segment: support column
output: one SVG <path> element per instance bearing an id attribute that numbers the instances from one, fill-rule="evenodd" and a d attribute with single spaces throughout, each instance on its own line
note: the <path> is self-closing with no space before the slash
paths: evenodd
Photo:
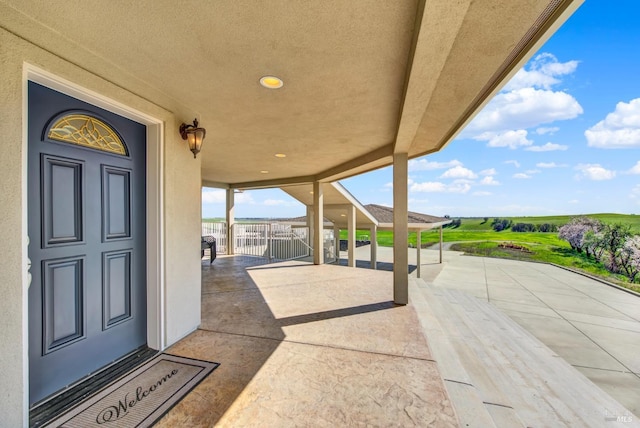
<path id="1" fill-rule="evenodd" d="M 356 265 L 355 257 L 356 239 L 356 213 L 355 206 L 350 205 L 347 211 L 347 219 L 348 241 L 348 267 L 355 267 Z"/>
<path id="2" fill-rule="evenodd" d="M 308 244 L 311 248 L 313 245 L 314 240 L 313 213 L 313 207 L 308 205 L 306 207 L 306 225 L 308 229 Z M 311 253 L 310 255 L 311 250 L 308 250 L 308 254 L 310 257 Z"/>
<path id="3" fill-rule="evenodd" d="M 234 255 L 234 246 L 235 242 L 234 235 L 234 230 L 235 216 L 234 212 L 235 208 L 235 198 L 234 189 L 226 189 L 226 213 L 227 235 L 227 255 Z"/>
<path id="4" fill-rule="evenodd" d="M 416 256 L 417 262 L 417 277 L 421 279 L 421 230 L 416 231 L 416 240 L 417 252 Z"/>
<path id="5" fill-rule="evenodd" d="M 371 268 L 375 270 L 377 269 L 377 227 L 378 226 L 374 225 L 370 228 L 370 243 L 371 241 L 370 248 L 371 253 L 370 256 L 371 264 Z"/>
<path id="6" fill-rule="evenodd" d="M 334 225 L 334 229 L 333 227 L 334 233 L 334 249 L 336 256 L 336 263 L 340 265 L 340 229 L 339 227 Z"/>
<path id="7" fill-rule="evenodd" d="M 395 153 L 393 159 L 393 228 L 394 235 L 393 242 L 394 268 L 394 303 L 404 305 L 408 304 L 408 157 L 407 153 Z"/>
<path id="8" fill-rule="evenodd" d="M 439 231 L 439 239 L 440 243 L 439 248 L 439 263 L 442 264 L 443 260 L 443 227 L 441 224 Z"/>
<path id="9" fill-rule="evenodd" d="M 314 218 L 313 233 L 314 264 L 319 265 L 324 263 L 323 234 L 324 219 L 323 208 L 323 194 L 322 183 L 317 181 L 313 183 L 314 200 L 313 215 Z"/>

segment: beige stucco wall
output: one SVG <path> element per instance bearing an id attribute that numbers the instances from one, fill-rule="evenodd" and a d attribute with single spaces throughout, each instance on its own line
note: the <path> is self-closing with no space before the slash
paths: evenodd
<path id="1" fill-rule="evenodd" d="M 200 269 L 198 239 L 200 232 L 200 161 L 194 159 L 177 133 L 177 126 L 184 120 L 191 120 L 195 114 L 187 109 L 175 109 L 164 100 L 156 97 L 142 81 L 110 75 L 110 67 L 97 67 L 100 61 L 81 51 L 79 56 L 65 60 L 0 28 L 0 181 L 0 236 L 2 240 L 0 263 L 0 368 L 0 426 L 15 427 L 26 425 L 27 410 L 28 368 L 26 310 L 26 229 L 26 153 L 23 145 L 26 120 L 23 116 L 23 64 L 28 63 L 159 120 L 164 124 L 161 188 L 163 192 L 162 227 L 166 263 L 160 268 L 164 279 L 164 319 L 165 341 L 168 345 L 196 328 L 200 321 Z M 86 60 L 88 67 L 77 66 Z"/>

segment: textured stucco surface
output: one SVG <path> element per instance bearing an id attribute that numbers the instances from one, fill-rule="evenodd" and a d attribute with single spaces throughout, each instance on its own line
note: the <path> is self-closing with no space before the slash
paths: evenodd
<path id="1" fill-rule="evenodd" d="M 21 426 L 23 415 L 23 378 L 25 374 L 23 362 L 25 344 L 23 314 L 23 299 L 24 289 L 23 278 L 26 267 L 23 255 L 23 239 L 24 217 L 22 211 L 23 200 L 22 189 L 23 164 L 22 133 L 22 65 L 12 36 L 0 31 L 0 100 L 0 128 L 2 157 L 0 156 L 1 185 L 0 218 L 0 234 L 3 244 L 2 256 L 0 260 L 0 291 L 2 295 L 0 302 L 0 341 L 1 345 L 0 360 L 0 382 L 3 386 L 0 396 L 0 426 Z"/>
<path id="2" fill-rule="evenodd" d="M 0 129 L 2 153 L 0 160 L 2 175 L 2 190 L 0 202 L 0 233 L 3 238 L 3 256 L 0 260 L 0 287 L 3 297 L 0 301 L 0 343 L 2 343 L 0 381 L 3 387 L 0 397 L 0 426 L 17 427 L 26 423 L 27 356 L 26 349 L 26 273 L 26 206 L 24 202 L 23 179 L 26 175 L 23 148 L 23 98 L 23 64 L 30 64 L 159 120 L 164 123 L 163 172 L 160 185 L 164 191 L 163 228 L 166 265 L 162 269 L 165 291 L 165 338 L 168 345 L 196 328 L 200 321 L 200 277 L 197 241 L 200 233 L 200 161 L 194 159 L 177 132 L 178 124 L 195 114 L 187 109 L 177 117 L 162 106 L 167 100 L 154 98 L 145 85 L 136 80 L 131 80 L 128 85 L 113 85 L 109 69 L 94 69 L 92 73 L 44 50 L 0 28 L 0 100 Z M 88 60 L 88 64 L 98 64 L 98 60 Z"/>

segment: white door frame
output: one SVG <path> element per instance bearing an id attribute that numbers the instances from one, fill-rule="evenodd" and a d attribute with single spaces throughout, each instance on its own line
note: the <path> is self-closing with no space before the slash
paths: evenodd
<path id="1" fill-rule="evenodd" d="M 162 121 L 95 92 L 87 89 L 26 62 L 23 68 L 23 149 L 22 206 L 23 218 L 27 220 L 27 180 L 28 170 L 27 163 L 28 141 L 28 81 L 32 81 L 147 126 L 146 162 L 146 187 L 147 293 L 147 343 L 150 348 L 162 350 L 166 347 L 164 310 L 165 292 L 163 270 L 164 263 L 163 202 L 163 188 L 162 184 L 164 147 L 164 129 Z M 25 408 L 28 413 L 28 393 L 29 389 L 28 366 L 28 296 L 29 276 L 26 270 L 23 279 L 23 328 Z M 23 221 L 23 266 L 29 266 L 27 232 L 28 221 Z"/>

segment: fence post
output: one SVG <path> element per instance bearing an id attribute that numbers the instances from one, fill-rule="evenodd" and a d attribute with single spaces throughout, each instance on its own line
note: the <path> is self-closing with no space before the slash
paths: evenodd
<path id="1" fill-rule="evenodd" d="M 271 249 L 272 243 L 272 227 L 271 223 L 269 223 L 266 231 L 267 237 L 267 238 L 268 258 L 270 263 L 272 260 L 272 247 Z"/>

